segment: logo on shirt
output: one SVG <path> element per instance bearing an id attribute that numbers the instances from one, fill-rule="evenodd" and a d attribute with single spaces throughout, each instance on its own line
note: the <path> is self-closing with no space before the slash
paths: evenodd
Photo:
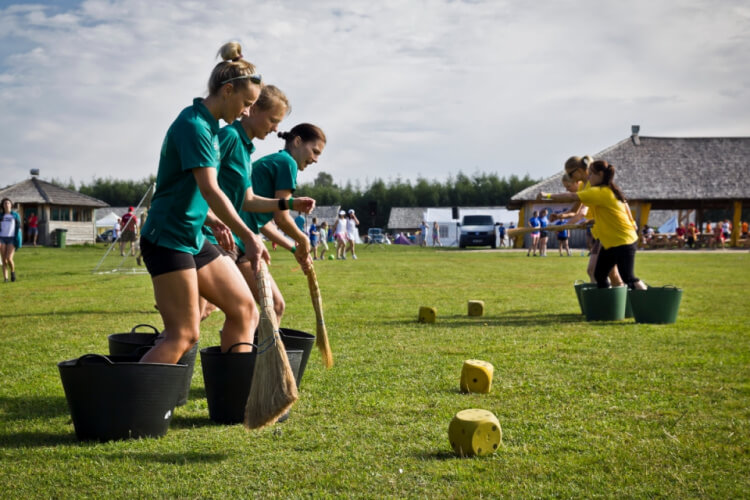
<path id="1" fill-rule="evenodd" d="M 220 158 L 220 147 L 219 143 L 218 136 L 214 136 L 212 141 L 216 159 L 219 160 Z"/>

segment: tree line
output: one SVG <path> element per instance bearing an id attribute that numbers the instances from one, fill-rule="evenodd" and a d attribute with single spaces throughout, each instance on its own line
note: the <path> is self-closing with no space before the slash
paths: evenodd
<path id="1" fill-rule="evenodd" d="M 360 228 L 377 227 L 386 227 L 391 207 L 445 207 L 506 206 L 513 195 L 538 182 L 527 174 L 522 178 L 512 174 L 509 178 L 500 178 L 496 174 L 480 173 L 470 176 L 460 173 L 456 177 L 451 176 L 444 182 L 419 178 L 413 183 L 399 178 L 388 182 L 378 179 L 362 188 L 360 185 L 349 182 L 343 186 L 335 184 L 331 175 L 325 172 L 319 172 L 314 182 L 299 185 L 296 194 L 313 197 L 319 206 L 340 205 L 342 209 L 354 209 L 361 223 Z"/>
<path id="2" fill-rule="evenodd" d="M 321 170 L 313 182 L 300 184 L 295 194 L 313 197 L 320 206 L 339 205 L 344 209 L 355 209 L 362 227 L 386 227 L 391 207 L 436 207 L 505 206 L 513 195 L 537 182 L 527 174 L 521 178 L 515 175 L 504 179 L 493 173 L 479 173 L 469 176 L 459 172 L 455 177 L 451 176 L 444 182 L 419 178 L 414 183 L 400 178 L 386 182 L 378 179 L 364 186 L 349 182 L 342 186 L 335 183 L 332 175 Z M 101 200 L 112 206 L 123 206 L 136 205 L 155 181 L 155 175 L 139 181 L 95 178 L 90 184 L 82 183 L 77 190 L 81 193 Z M 52 182 L 65 188 L 76 190 L 74 181 L 63 182 L 52 179 Z"/>

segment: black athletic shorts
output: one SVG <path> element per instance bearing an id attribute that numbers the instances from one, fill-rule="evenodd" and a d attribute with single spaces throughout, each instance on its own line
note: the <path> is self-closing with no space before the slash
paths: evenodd
<path id="1" fill-rule="evenodd" d="M 220 256 L 219 252 L 214 245 L 206 241 L 198 254 L 194 255 L 184 252 L 160 246 L 153 243 L 145 238 L 141 238 L 140 243 L 141 252 L 144 262 L 149 273 L 153 277 L 175 271 L 195 268 L 200 269 Z"/>
<path id="2" fill-rule="evenodd" d="M 568 240 L 568 236 L 562 236 L 558 235 L 557 239 L 560 241 L 564 241 Z"/>
<path id="3" fill-rule="evenodd" d="M 540 238 L 544 238 L 548 237 L 548 232 L 546 231 L 541 231 L 540 234 Z"/>

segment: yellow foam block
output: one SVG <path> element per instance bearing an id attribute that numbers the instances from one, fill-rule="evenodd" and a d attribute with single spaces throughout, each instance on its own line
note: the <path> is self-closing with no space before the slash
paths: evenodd
<path id="1" fill-rule="evenodd" d="M 485 361 L 472 359 L 464 362 L 462 369 L 460 383 L 460 388 L 462 392 L 479 393 L 490 393 L 494 370 L 493 364 Z"/>
<path id="2" fill-rule="evenodd" d="M 435 323 L 437 314 L 435 307 L 429 307 L 423 306 L 419 310 L 418 322 L 431 323 Z"/>
<path id="3" fill-rule="evenodd" d="M 461 456 L 482 456 L 494 453 L 502 442 L 502 431 L 498 420 L 494 414 L 486 410 L 480 409 L 466 409 L 457 413 L 450 423 L 448 432 L 451 445 L 455 453 Z"/>
<path id="4" fill-rule="evenodd" d="M 468 316 L 483 316 L 484 312 L 484 302 L 480 300 L 469 300 L 468 303 Z"/>

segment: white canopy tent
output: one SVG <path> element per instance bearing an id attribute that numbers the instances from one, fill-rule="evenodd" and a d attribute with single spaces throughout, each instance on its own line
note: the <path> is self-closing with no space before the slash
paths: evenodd
<path id="1" fill-rule="evenodd" d="M 107 215 L 97 220 L 95 224 L 97 229 L 100 228 L 112 228 L 117 221 L 119 217 L 113 212 L 109 212 Z"/>

